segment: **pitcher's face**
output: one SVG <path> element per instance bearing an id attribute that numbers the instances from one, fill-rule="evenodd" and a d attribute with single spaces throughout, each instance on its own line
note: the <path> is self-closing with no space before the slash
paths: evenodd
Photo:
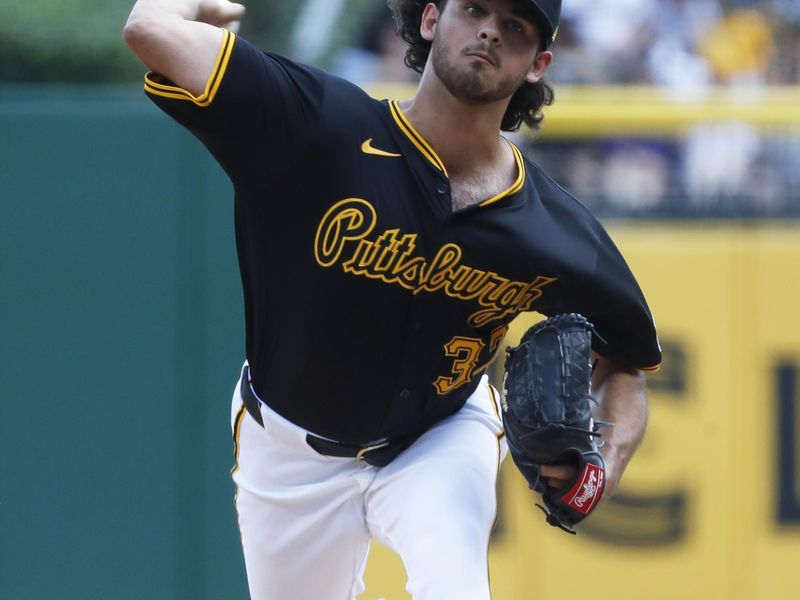
<path id="1" fill-rule="evenodd" d="M 434 72 L 451 94 L 470 105 L 494 102 L 510 97 L 526 82 L 534 83 L 543 76 L 552 59 L 551 52 L 540 52 L 539 29 L 519 0 L 449 0 L 441 11 L 433 3 L 427 6 L 423 15 L 421 29 L 423 37 L 432 41 L 431 59 Z"/>

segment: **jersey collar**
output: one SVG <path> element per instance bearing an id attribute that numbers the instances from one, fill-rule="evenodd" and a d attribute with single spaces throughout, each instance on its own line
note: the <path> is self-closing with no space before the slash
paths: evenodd
<path id="1" fill-rule="evenodd" d="M 392 116 L 401 130 L 428 161 L 448 178 L 449 175 L 444 164 L 430 145 L 413 126 L 402 111 L 397 100 L 391 100 L 389 106 Z"/>
<path id="2" fill-rule="evenodd" d="M 400 108 L 398 100 L 390 100 L 389 105 L 391 115 L 399 128 L 418 150 L 426 160 L 445 176 L 450 177 L 443 162 L 432 147 L 414 127 Z M 478 204 L 482 207 L 487 206 L 516 193 L 523 187 L 525 179 L 525 164 L 520 150 L 511 142 L 506 140 L 512 150 L 517 166 L 517 177 L 510 187 L 496 195 Z"/>

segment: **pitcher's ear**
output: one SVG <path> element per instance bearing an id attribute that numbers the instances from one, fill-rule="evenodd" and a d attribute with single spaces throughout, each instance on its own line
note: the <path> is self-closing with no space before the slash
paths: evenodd
<path id="1" fill-rule="evenodd" d="M 420 32 L 423 39 L 427 41 L 432 42 L 435 36 L 436 26 L 438 22 L 440 14 L 441 14 L 437 5 L 431 2 L 429 2 L 424 9 L 421 19 L 420 28 Z"/>
<path id="2" fill-rule="evenodd" d="M 535 83 L 542 79 L 544 75 L 552 63 L 553 59 L 553 53 L 549 51 L 543 51 L 538 53 L 531 68 L 526 76 L 526 81 L 529 83 Z"/>

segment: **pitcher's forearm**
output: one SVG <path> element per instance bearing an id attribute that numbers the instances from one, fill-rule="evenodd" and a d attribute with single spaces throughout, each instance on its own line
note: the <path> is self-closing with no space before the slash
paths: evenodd
<path id="1" fill-rule="evenodd" d="M 604 443 L 602 452 L 608 468 L 608 492 L 613 493 L 617 486 L 627 465 L 642 442 L 647 424 L 648 412 L 643 374 L 636 370 L 613 370 L 605 376 L 600 386 L 595 391 L 599 404 L 596 414 L 596 418 L 614 423 L 613 427 L 602 429 Z"/>
<path id="2" fill-rule="evenodd" d="M 240 4 L 219 0 L 139 0 L 134 6 L 129 16 L 128 23 L 139 20 L 164 19 L 176 18 L 188 21 L 205 23 L 217 26 L 223 26 L 229 22 L 241 19 L 244 13 L 244 7 Z"/>

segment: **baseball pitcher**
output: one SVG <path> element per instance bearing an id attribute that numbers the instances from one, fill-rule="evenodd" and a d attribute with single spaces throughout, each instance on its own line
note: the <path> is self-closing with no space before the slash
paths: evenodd
<path id="1" fill-rule="evenodd" d="M 399 36 L 409 44 L 405 63 L 422 75 L 413 98 L 377 101 L 349 82 L 253 45 L 235 33 L 245 8 L 224 0 L 138 0 L 125 27 L 125 41 L 146 66 L 145 91 L 151 100 L 201 141 L 230 177 L 234 188 L 235 229 L 245 311 L 245 360 L 232 399 L 237 510 L 250 592 L 254 599 L 351 599 L 363 590 L 362 573 L 372 537 L 398 552 L 405 565 L 410 593 L 419 600 L 488 599 L 487 550 L 496 510 L 495 479 L 508 448 L 535 491 L 551 523 L 570 530 L 616 487 L 644 432 L 647 414 L 642 371 L 658 366 L 660 354 L 654 323 L 643 295 L 619 251 L 597 220 L 502 134 L 524 125 L 537 127 L 553 93 L 543 79 L 552 61 L 561 0 L 390 0 Z M 489 386 L 486 374 L 514 317 L 531 310 L 554 318 L 526 337 L 509 358 L 504 395 Z"/>

